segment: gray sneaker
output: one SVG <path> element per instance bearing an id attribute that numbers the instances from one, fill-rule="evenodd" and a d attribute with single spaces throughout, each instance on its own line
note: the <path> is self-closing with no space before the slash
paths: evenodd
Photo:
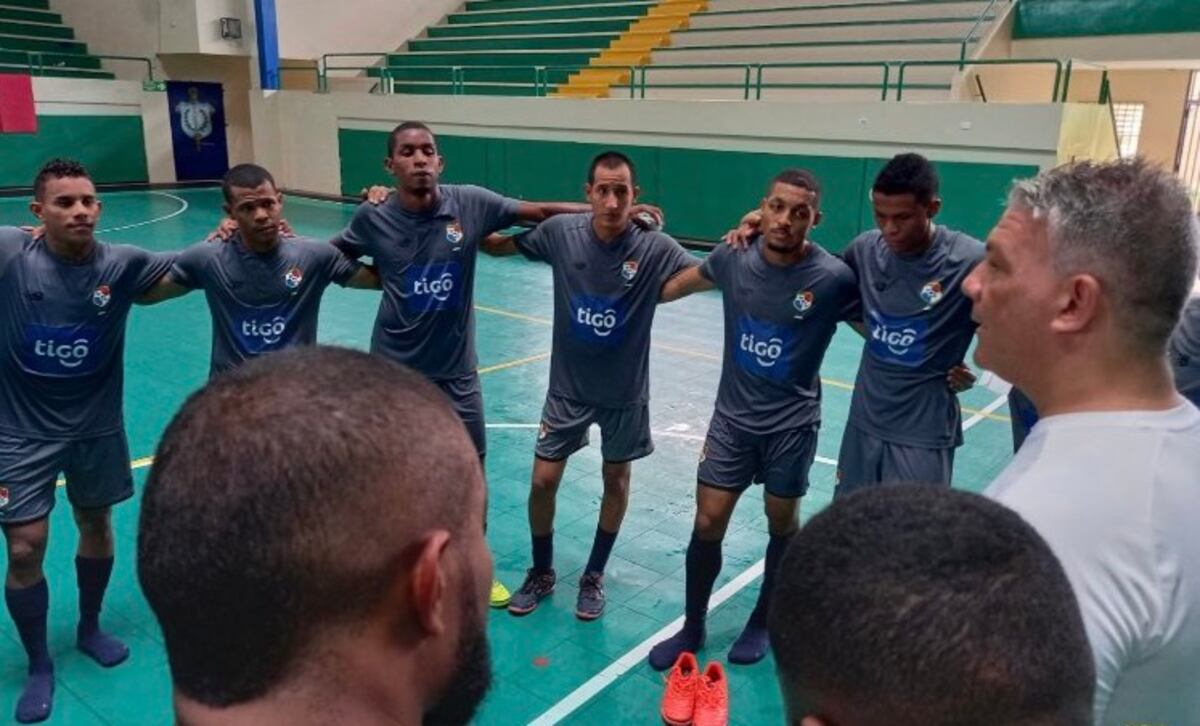
<path id="1" fill-rule="evenodd" d="M 530 567 L 523 585 L 512 596 L 507 608 L 511 614 L 520 616 L 530 613 L 537 608 L 540 600 L 553 593 L 556 582 L 556 572 L 552 569 L 539 571 Z"/>
<path id="2" fill-rule="evenodd" d="M 579 619 L 587 621 L 594 620 L 601 616 L 605 607 L 605 596 L 603 586 L 603 574 L 594 572 L 585 572 L 579 583 L 579 594 L 577 599 L 576 614 Z"/>

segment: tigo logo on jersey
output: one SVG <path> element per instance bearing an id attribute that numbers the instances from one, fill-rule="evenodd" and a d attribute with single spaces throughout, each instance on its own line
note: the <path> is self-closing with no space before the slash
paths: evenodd
<path id="1" fill-rule="evenodd" d="M 795 296 L 792 303 L 795 310 L 800 314 L 795 317 L 803 317 L 812 307 L 815 301 L 815 297 L 811 290 L 798 292 Z"/>
<path id="2" fill-rule="evenodd" d="M 97 362 L 91 353 L 97 338 L 96 330 L 88 326 L 52 326 L 28 324 L 25 331 L 25 343 L 21 351 L 24 365 L 34 372 L 42 375 L 75 376 L 90 374 L 97 368 Z"/>
<path id="3" fill-rule="evenodd" d="M 287 324 L 287 319 L 279 315 L 264 321 L 252 320 L 242 320 L 240 331 L 243 341 L 255 341 L 260 344 L 256 346 L 246 346 L 252 352 L 259 352 L 265 348 L 277 345 L 283 338 Z"/>
<path id="4" fill-rule="evenodd" d="M 639 262 L 636 260 L 627 260 L 622 264 L 621 273 L 622 278 L 628 283 L 631 283 L 637 274 L 639 267 Z"/>
<path id="5" fill-rule="evenodd" d="M 745 314 L 738 319 L 736 331 L 738 348 L 735 352 L 735 359 L 741 368 L 752 374 L 776 380 L 780 380 L 787 376 L 790 368 L 782 363 L 786 352 L 791 346 L 793 336 L 787 327 L 757 320 Z"/>
<path id="6" fill-rule="evenodd" d="M 405 273 L 405 280 L 408 293 L 406 297 L 406 306 L 410 312 L 419 313 L 432 310 L 455 309 L 461 307 L 462 293 L 462 267 L 457 261 L 441 264 L 434 264 L 423 267 L 411 266 Z"/>
<path id="7" fill-rule="evenodd" d="M 293 267 L 285 273 L 284 279 L 285 285 L 288 289 L 293 290 L 297 289 L 303 281 L 303 271 L 298 267 Z"/>
<path id="8" fill-rule="evenodd" d="M 105 308 L 111 300 L 111 291 L 108 285 L 99 285 L 94 291 L 92 295 L 92 302 L 96 307 Z"/>
<path id="9" fill-rule="evenodd" d="M 591 343 L 599 343 L 609 346 L 618 344 L 624 336 L 625 331 L 623 310 L 618 300 L 587 296 L 572 298 L 571 305 L 572 314 L 571 328 L 575 338 Z"/>
<path id="10" fill-rule="evenodd" d="M 446 240 L 453 248 L 457 249 L 461 244 L 464 238 L 464 233 L 461 225 L 458 220 L 454 220 L 446 225 Z"/>
<path id="11" fill-rule="evenodd" d="M 925 302 L 928 308 L 936 304 L 942 299 L 944 294 L 942 285 L 937 281 L 931 281 L 923 286 L 920 292 L 921 299 Z"/>
<path id="12" fill-rule="evenodd" d="M 919 367 L 923 362 L 926 345 L 925 339 L 928 329 L 928 322 L 921 317 L 893 318 L 869 311 L 870 337 L 868 347 L 873 356 L 877 359 L 907 367 Z"/>

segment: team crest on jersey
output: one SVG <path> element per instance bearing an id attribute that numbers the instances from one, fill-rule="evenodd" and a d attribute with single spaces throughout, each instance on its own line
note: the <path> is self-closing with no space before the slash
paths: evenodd
<path id="1" fill-rule="evenodd" d="M 920 292 L 920 296 L 927 306 L 932 306 L 936 304 L 943 298 L 944 292 L 941 283 L 937 281 L 931 281 L 923 286 Z"/>
<path id="2" fill-rule="evenodd" d="M 631 283 L 637 274 L 639 267 L 639 262 L 636 260 L 627 260 L 622 264 L 621 273 L 622 278 L 628 283 Z"/>
<path id="3" fill-rule="evenodd" d="M 7 506 L 10 500 L 9 491 L 7 487 L 0 487 L 0 508 Z"/>
<path id="4" fill-rule="evenodd" d="M 446 225 L 446 240 L 451 246 L 457 249 L 461 244 L 464 237 L 464 233 L 461 225 L 458 220 L 453 220 Z"/>
<path id="5" fill-rule="evenodd" d="M 92 297 L 92 301 L 95 306 L 101 308 L 105 308 L 111 300 L 111 289 L 106 285 L 99 285 L 93 292 Z"/>
<path id="6" fill-rule="evenodd" d="M 811 290 L 805 290 L 796 294 L 793 300 L 793 307 L 799 313 L 799 317 L 803 316 L 812 308 L 815 301 L 815 297 Z"/>
<path id="7" fill-rule="evenodd" d="M 295 290 L 301 285 L 303 278 L 303 271 L 298 267 L 291 267 L 285 274 L 284 279 L 285 285 L 288 289 Z"/>

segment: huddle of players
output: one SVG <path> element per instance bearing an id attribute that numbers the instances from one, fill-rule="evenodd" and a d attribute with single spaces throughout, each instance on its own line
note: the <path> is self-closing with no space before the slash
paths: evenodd
<path id="1" fill-rule="evenodd" d="M 820 420 L 819 366 L 838 321 L 848 321 L 868 337 L 840 458 L 838 494 L 882 481 L 950 482 L 954 448 L 961 443 L 960 411 L 954 394 L 970 377 L 959 368 L 975 328 L 961 283 L 983 255 L 982 243 L 933 224 L 939 205 L 936 175 L 927 161 L 913 154 L 897 156 L 882 170 L 871 192 L 878 228 L 853 241 L 839 260 L 806 239 L 820 219 L 820 185 L 808 172 L 788 171 L 772 180 L 760 212 L 745 223 L 762 231 L 745 252 L 720 247 L 699 266 L 671 237 L 630 224 L 637 192 L 633 162 L 613 151 L 596 158 L 588 174 L 589 205 L 519 203 L 478 188 L 437 184 L 442 162 L 432 131 L 410 122 L 392 132 L 386 166 L 397 179 L 397 202 L 363 206 L 332 246 L 307 240 L 280 240 L 279 194 L 266 171 L 248 165 L 232 170 L 223 191 L 240 233 L 227 244 L 196 245 L 176 258 L 93 242 L 99 203 L 83 169 L 60 162 L 39 174 L 34 211 L 47 227 L 46 238 L 5 230 L 0 237 L 0 289 L 7 303 L 2 330 L 11 353 L 4 358 L 0 431 L 13 445 L 0 452 L 0 510 L 11 557 L 6 599 L 30 658 L 30 677 L 17 709 L 19 721 L 39 720 L 50 712 L 53 668 L 45 648 L 46 586 L 40 568 L 57 473 L 64 473 L 80 527 L 80 647 L 106 666 L 120 663 L 129 651 L 98 628 L 98 612 L 113 560 L 107 508 L 133 494 L 121 418 L 122 336 L 130 304 L 156 302 L 204 288 L 214 320 L 213 374 L 269 350 L 313 341 L 320 294 L 329 283 L 384 289 L 370 350 L 420 370 L 446 394 L 484 456 L 484 420 L 475 359 L 472 294 L 476 250 L 542 259 L 554 267 L 555 313 L 550 385 L 538 439 L 530 497 L 533 566 L 508 607 L 515 614 L 528 613 L 555 588 L 552 549 L 554 498 L 568 457 L 585 444 L 590 423 L 601 425 L 604 496 L 594 546 L 580 583 L 576 614 L 590 620 L 604 612 L 603 571 L 627 506 L 631 461 L 652 452 L 647 402 L 649 335 L 656 303 L 718 286 L 724 293 L 726 351 L 717 402 L 698 473 L 696 525 L 687 553 L 687 619 L 682 631 L 653 649 L 651 665 L 666 669 L 679 653 L 703 645 L 705 609 L 721 564 L 720 543 L 737 499 L 751 483 L 764 483 L 770 534 L 764 581 L 758 604 L 730 653 L 731 662 L 755 663 L 767 653 L 766 616 L 779 560 L 797 527 L 798 503 L 806 488 Z M 518 238 L 488 236 L 516 221 L 546 222 Z M 369 268 L 350 258 L 372 256 Z"/>

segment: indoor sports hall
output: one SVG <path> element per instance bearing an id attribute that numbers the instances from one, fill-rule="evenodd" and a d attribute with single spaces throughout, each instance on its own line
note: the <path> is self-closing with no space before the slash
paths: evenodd
<path id="1" fill-rule="evenodd" d="M 396 184 L 382 166 L 393 126 L 414 119 L 430 125 L 445 163 L 442 183 L 480 185 L 521 200 L 584 202 L 589 160 L 610 148 L 635 161 L 641 201 L 662 208 L 665 230 L 701 259 L 762 199 L 774 174 L 788 167 L 808 168 L 821 180 L 823 220 L 809 238 L 834 254 L 873 226 L 871 182 L 892 155 L 913 150 L 931 159 L 941 179 L 939 223 L 984 240 L 998 217 L 1012 181 L 1071 160 L 1142 156 L 1176 173 L 1200 200 L 1200 18 L 1190 0 L 1095 3 L 1076 0 L 354 0 L 338 4 L 307 0 L 0 0 L 0 225 L 36 226 L 29 204 L 36 171 L 52 157 L 71 157 L 87 165 L 103 203 L 95 237 L 156 252 L 177 251 L 208 238 L 225 216 L 219 179 L 233 164 L 256 163 L 270 170 L 284 195 L 283 216 L 296 234 L 324 241 L 342 233 L 368 187 Z M 650 352 L 650 416 L 655 452 L 633 464 L 630 506 L 604 576 L 608 601 L 602 618 L 587 623 L 575 617 L 576 582 L 587 560 L 602 490 L 599 436 L 570 460 L 558 498 L 555 526 L 558 590 L 528 617 L 488 610 L 493 682 L 474 724 L 657 724 L 665 677 L 647 665 L 649 649 L 682 624 L 686 551 L 695 512 L 696 468 L 721 374 L 724 340 L 721 292 L 714 290 L 658 306 Z M 52 724 L 157 724 L 173 722 L 171 676 L 159 626 L 138 585 L 135 558 L 140 496 L 163 430 L 185 399 L 208 380 L 212 326 L 204 295 L 195 294 L 131 312 L 125 354 L 125 417 L 136 495 L 112 511 L 117 558 L 103 608 L 104 627 L 130 646 L 129 661 L 104 670 L 75 649 L 74 525 L 64 491 L 52 514 L 45 570 L 49 591 L 48 645 L 56 666 Z M 479 257 L 474 285 L 476 337 L 487 424 L 488 539 L 498 580 L 515 591 L 531 562 L 526 504 L 552 349 L 554 282 L 550 268 L 524 257 Z M 722 659 L 754 606 L 763 573 L 767 523 L 756 487 L 732 516 L 700 661 Z M 1006 384 L 977 369 L 982 380 L 960 395 L 964 444 L 955 453 L 953 487 L 981 492 L 1014 457 Z M 801 522 L 829 504 L 864 340 L 841 324 L 820 368 L 822 423 Z M 753 666 L 726 665 L 730 724 L 780 724 L 784 711 L 771 655 Z M 318 342 L 367 350 L 380 292 L 330 287 L 320 310 Z M 10 719 L 27 670 L 14 623 L 0 617 L 0 718 Z"/>

